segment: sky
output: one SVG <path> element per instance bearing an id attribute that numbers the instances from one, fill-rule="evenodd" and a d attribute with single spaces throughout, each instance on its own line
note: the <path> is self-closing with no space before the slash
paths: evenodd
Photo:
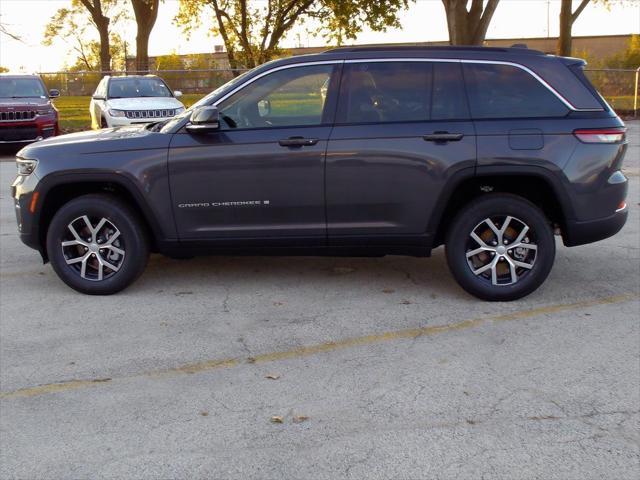
<path id="1" fill-rule="evenodd" d="M 69 46 L 62 41 L 57 41 L 50 47 L 44 47 L 41 43 L 45 26 L 58 8 L 69 6 L 71 0 L 0 0 L 0 21 L 11 31 L 20 35 L 24 42 L 17 42 L 5 36 L 0 36 L 0 64 L 16 72 L 44 72 L 61 70 L 65 63 L 73 65 L 75 56 L 68 56 Z M 516 38 L 557 36 L 560 0 L 502 0 L 497 8 L 486 38 Z M 358 37 L 354 44 L 413 42 L 447 40 L 448 36 L 444 11 L 440 0 L 418 0 L 400 15 L 401 28 L 381 33 L 365 30 Z M 149 51 L 150 55 L 200 53 L 213 51 L 213 46 L 222 44 L 222 40 L 209 34 L 211 23 L 206 22 L 187 39 L 173 21 L 178 9 L 178 0 L 165 0 L 160 9 L 156 25 L 151 35 Z M 573 36 L 640 33 L 640 0 L 615 1 L 610 8 L 592 2 L 579 17 L 573 28 Z M 323 38 L 310 36 L 303 27 L 293 29 L 282 44 L 285 48 L 299 45 L 308 46 L 323 46 Z M 128 43 L 133 54 L 135 42 L 135 23 L 121 25 L 117 31 Z"/>

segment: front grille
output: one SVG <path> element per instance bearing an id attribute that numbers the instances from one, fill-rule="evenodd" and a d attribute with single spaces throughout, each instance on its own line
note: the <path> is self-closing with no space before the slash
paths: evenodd
<path id="1" fill-rule="evenodd" d="M 36 127 L 18 127 L 14 128 L 0 128 L 0 141 L 10 141 L 33 140 L 38 136 L 38 132 Z"/>
<path id="2" fill-rule="evenodd" d="M 36 117 L 37 113 L 35 110 L 23 110 L 21 111 L 8 111 L 0 112 L 0 121 L 8 122 L 11 121 L 25 121 L 32 120 Z"/>
<path id="3" fill-rule="evenodd" d="M 153 110 L 129 110 L 125 112 L 127 118 L 131 119 L 160 118 L 171 117 L 175 115 L 175 109 L 155 109 Z"/>

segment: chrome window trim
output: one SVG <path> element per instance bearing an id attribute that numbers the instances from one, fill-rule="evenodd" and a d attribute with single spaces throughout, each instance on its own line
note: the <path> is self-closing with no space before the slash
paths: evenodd
<path id="1" fill-rule="evenodd" d="M 585 109 L 577 108 L 540 76 L 529 68 L 519 63 L 508 61 L 472 59 L 430 58 L 404 57 L 390 58 L 366 58 L 304 62 L 285 65 L 270 69 L 248 80 L 235 88 L 213 103 L 212 106 L 217 106 L 228 98 L 237 93 L 255 81 L 265 76 L 275 72 L 287 69 L 300 67 L 322 65 L 358 63 L 399 62 L 429 62 L 458 63 L 506 65 L 521 69 L 530 75 L 561 101 L 566 107 L 572 111 L 580 111 L 584 112 L 603 111 L 603 109 Z"/>
<path id="2" fill-rule="evenodd" d="M 260 78 L 275 72 L 286 69 L 298 67 L 322 65 L 335 64 L 340 64 L 344 63 L 344 60 L 331 60 L 327 61 L 321 61 L 298 63 L 280 66 L 266 71 L 248 80 L 231 91 L 212 104 L 212 106 L 217 106 L 225 100 Z"/>
<path id="3" fill-rule="evenodd" d="M 410 58 L 389 58 L 351 59 L 345 60 L 345 63 L 391 62 L 407 62 L 411 61 L 416 62 L 442 62 L 457 63 L 480 64 L 489 64 L 513 66 L 526 72 L 530 75 L 546 88 L 564 104 L 568 108 L 573 111 L 603 111 L 603 109 L 581 109 L 576 107 L 563 96 L 541 77 L 528 67 L 518 63 L 507 61 L 490 60 L 458 59 L 436 58 Z"/>

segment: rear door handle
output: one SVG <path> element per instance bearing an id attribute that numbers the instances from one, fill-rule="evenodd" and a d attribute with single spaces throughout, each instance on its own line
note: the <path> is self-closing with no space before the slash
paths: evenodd
<path id="1" fill-rule="evenodd" d="M 440 142 L 459 141 L 465 136 L 461 133 L 438 132 L 434 132 L 433 134 L 424 135 L 423 138 L 426 141 Z"/>
<path id="2" fill-rule="evenodd" d="M 295 147 L 312 146 L 317 144 L 319 140 L 315 138 L 291 137 L 287 139 L 278 140 L 279 145 L 285 147 Z"/>

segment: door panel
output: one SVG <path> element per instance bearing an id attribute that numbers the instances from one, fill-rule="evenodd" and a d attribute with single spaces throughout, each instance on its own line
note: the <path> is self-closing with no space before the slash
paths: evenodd
<path id="1" fill-rule="evenodd" d="M 199 239 L 286 236 L 318 236 L 324 242 L 326 231 L 324 204 L 324 158 L 330 127 L 325 127 L 294 128 L 214 132 L 206 135 L 177 134 L 173 137 L 169 155 L 169 167 L 172 197 L 177 225 L 181 238 Z M 280 140 L 297 136 L 319 140 L 315 145 L 296 147 L 284 147 L 279 145 Z"/>
<path id="2" fill-rule="evenodd" d="M 204 134 L 178 133 L 173 138 L 169 154 L 169 169 L 173 204 L 178 231 L 182 239 L 209 240 L 299 238 L 298 244 L 326 245 L 326 224 L 324 178 L 325 153 L 331 128 L 328 119 L 335 113 L 335 86 L 329 86 L 327 95 L 324 85 L 337 85 L 336 64 L 306 65 L 302 64 L 276 70 L 250 83 L 220 104 L 220 130 Z"/>
<path id="3" fill-rule="evenodd" d="M 329 242 L 333 245 L 377 241 L 370 237 L 377 235 L 382 243 L 424 244 L 430 218 L 448 179 L 458 171 L 476 165 L 476 143 L 474 127 L 469 118 L 460 64 L 455 62 L 441 63 L 399 60 L 397 61 L 345 64 L 336 123 L 330 139 L 327 154 L 326 177 L 327 215 Z"/>
<path id="4" fill-rule="evenodd" d="M 327 153 L 327 210 L 328 232 L 331 244 L 341 244 L 340 236 L 352 236 L 377 234 L 387 236 L 417 236 L 425 234 L 433 209 L 446 182 L 453 174 L 463 168 L 474 166 L 476 157 L 475 133 L 470 121 L 456 122 L 428 122 L 380 125 L 336 126 L 331 137 Z M 462 134 L 461 140 L 444 142 L 426 141 L 423 136 L 443 131 Z"/>

